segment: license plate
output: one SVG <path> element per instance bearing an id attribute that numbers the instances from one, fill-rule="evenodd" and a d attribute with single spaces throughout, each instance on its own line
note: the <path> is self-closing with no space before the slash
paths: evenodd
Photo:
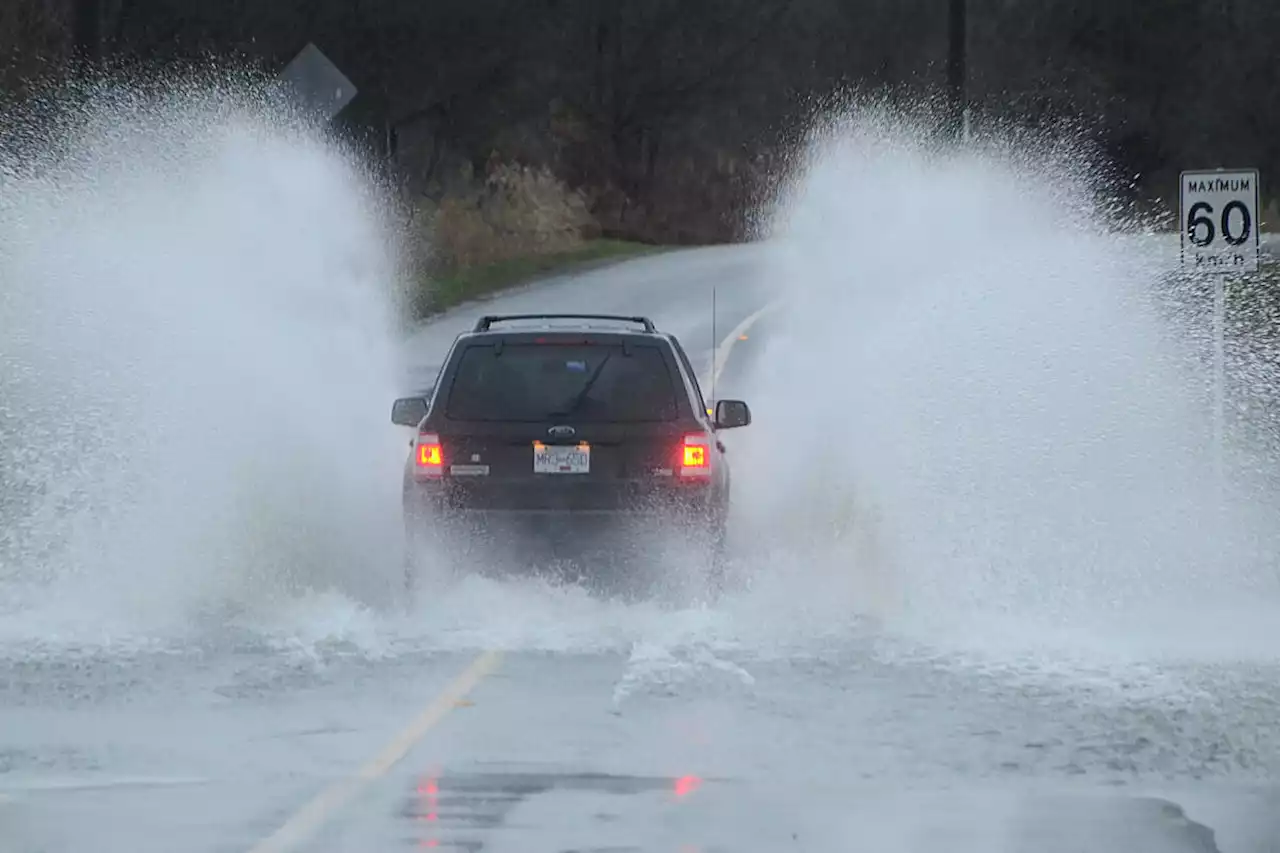
<path id="1" fill-rule="evenodd" d="M 534 472 L 546 474 L 589 474 L 590 464 L 590 447 L 586 444 L 571 446 L 551 446 L 534 444 Z"/>

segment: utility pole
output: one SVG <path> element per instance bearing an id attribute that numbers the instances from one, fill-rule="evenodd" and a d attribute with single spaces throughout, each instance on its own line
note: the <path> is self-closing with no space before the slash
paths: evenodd
<path id="1" fill-rule="evenodd" d="M 966 81 L 967 75 L 967 0 L 949 0 L 949 21 L 948 86 L 955 134 L 958 139 L 962 139 L 966 136 L 967 108 Z"/>
<path id="2" fill-rule="evenodd" d="M 102 59 L 103 47 L 103 21 L 102 0 L 74 0 L 73 13 L 73 35 L 76 58 L 90 68 L 98 67 Z"/>

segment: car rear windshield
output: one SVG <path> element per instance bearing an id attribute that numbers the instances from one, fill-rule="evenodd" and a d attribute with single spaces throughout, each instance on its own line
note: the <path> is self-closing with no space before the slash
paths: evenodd
<path id="1" fill-rule="evenodd" d="M 463 353 L 449 391 L 446 414 L 449 419 L 479 421 L 657 422 L 674 420 L 678 414 L 674 381 L 660 350 L 653 345 L 630 345 L 625 353 L 621 345 L 506 344 L 500 350 L 491 345 L 470 345 Z"/>

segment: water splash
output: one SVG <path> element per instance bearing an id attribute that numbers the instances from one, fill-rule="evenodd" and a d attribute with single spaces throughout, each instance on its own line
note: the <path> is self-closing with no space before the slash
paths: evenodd
<path id="1" fill-rule="evenodd" d="M 0 167 L 0 355 L 3 515 L 0 555 L 0 606 L 8 623 L 69 641 L 182 632 L 203 620 L 268 607 L 271 600 L 313 587 L 336 587 L 359 597 L 373 595 L 392 569 L 401 439 L 385 422 L 396 374 L 393 300 L 397 253 L 387 209 L 356 161 L 280 105 L 260 83 L 231 72 L 152 85 L 109 85 L 65 98 L 50 125 L 20 112 L 5 117 L 7 137 L 21 139 Z"/>
<path id="2" fill-rule="evenodd" d="M 951 147 L 911 120 L 873 106 L 855 110 L 819 129 L 775 220 L 776 280 L 784 283 L 787 323 L 766 352 L 757 397 L 776 416 L 753 431 L 750 468 L 766 470 L 769 487 L 750 496 L 751 512 L 763 520 L 809 516 L 804 529 L 837 515 L 841 500 L 857 508 L 873 528 L 879 551 L 874 571 L 892 580 L 893 600 L 879 610 L 897 625 L 949 644 L 998 650 L 1034 647 L 1187 654 L 1202 643 L 1219 653 L 1272 655 L 1258 646 L 1257 630 L 1280 612 L 1280 583 L 1270 555 L 1275 553 L 1274 497 L 1252 493 L 1248 504 L 1221 510 L 1214 484 L 1205 378 L 1195 370 L 1193 328 L 1170 326 L 1166 308 L 1177 242 L 1118 216 L 1107 172 L 1070 138 L 999 137 Z M 792 537 L 821 563 L 824 545 L 810 537 Z"/>

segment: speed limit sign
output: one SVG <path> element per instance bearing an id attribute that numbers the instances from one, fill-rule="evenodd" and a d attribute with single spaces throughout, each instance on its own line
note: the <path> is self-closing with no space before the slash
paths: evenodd
<path id="1" fill-rule="evenodd" d="M 1182 265 L 1203 273 L 1233 274 L 1257 271 L 1259 264 L 1259 174 L 1257 170 L 1206 170 L 1182 172 L 1180 179 L 1180 222 L 1182 253 Z"/>
<path id="2" fill-rule="evenodd" d="M 1213 418 L 1215 479 L 1221 501 L 1225 487 L 1226 371 L 1226 279 L 1256 272 L 1259 267 L 1260 242 L 1258 224 L 1260 189 L 1257 169 L 1229 170 L 1182 171 L 1180 178 L 1180 221 L 1182 266 L 1213 281 L 1213 313 L 1214 371 Z"/>

